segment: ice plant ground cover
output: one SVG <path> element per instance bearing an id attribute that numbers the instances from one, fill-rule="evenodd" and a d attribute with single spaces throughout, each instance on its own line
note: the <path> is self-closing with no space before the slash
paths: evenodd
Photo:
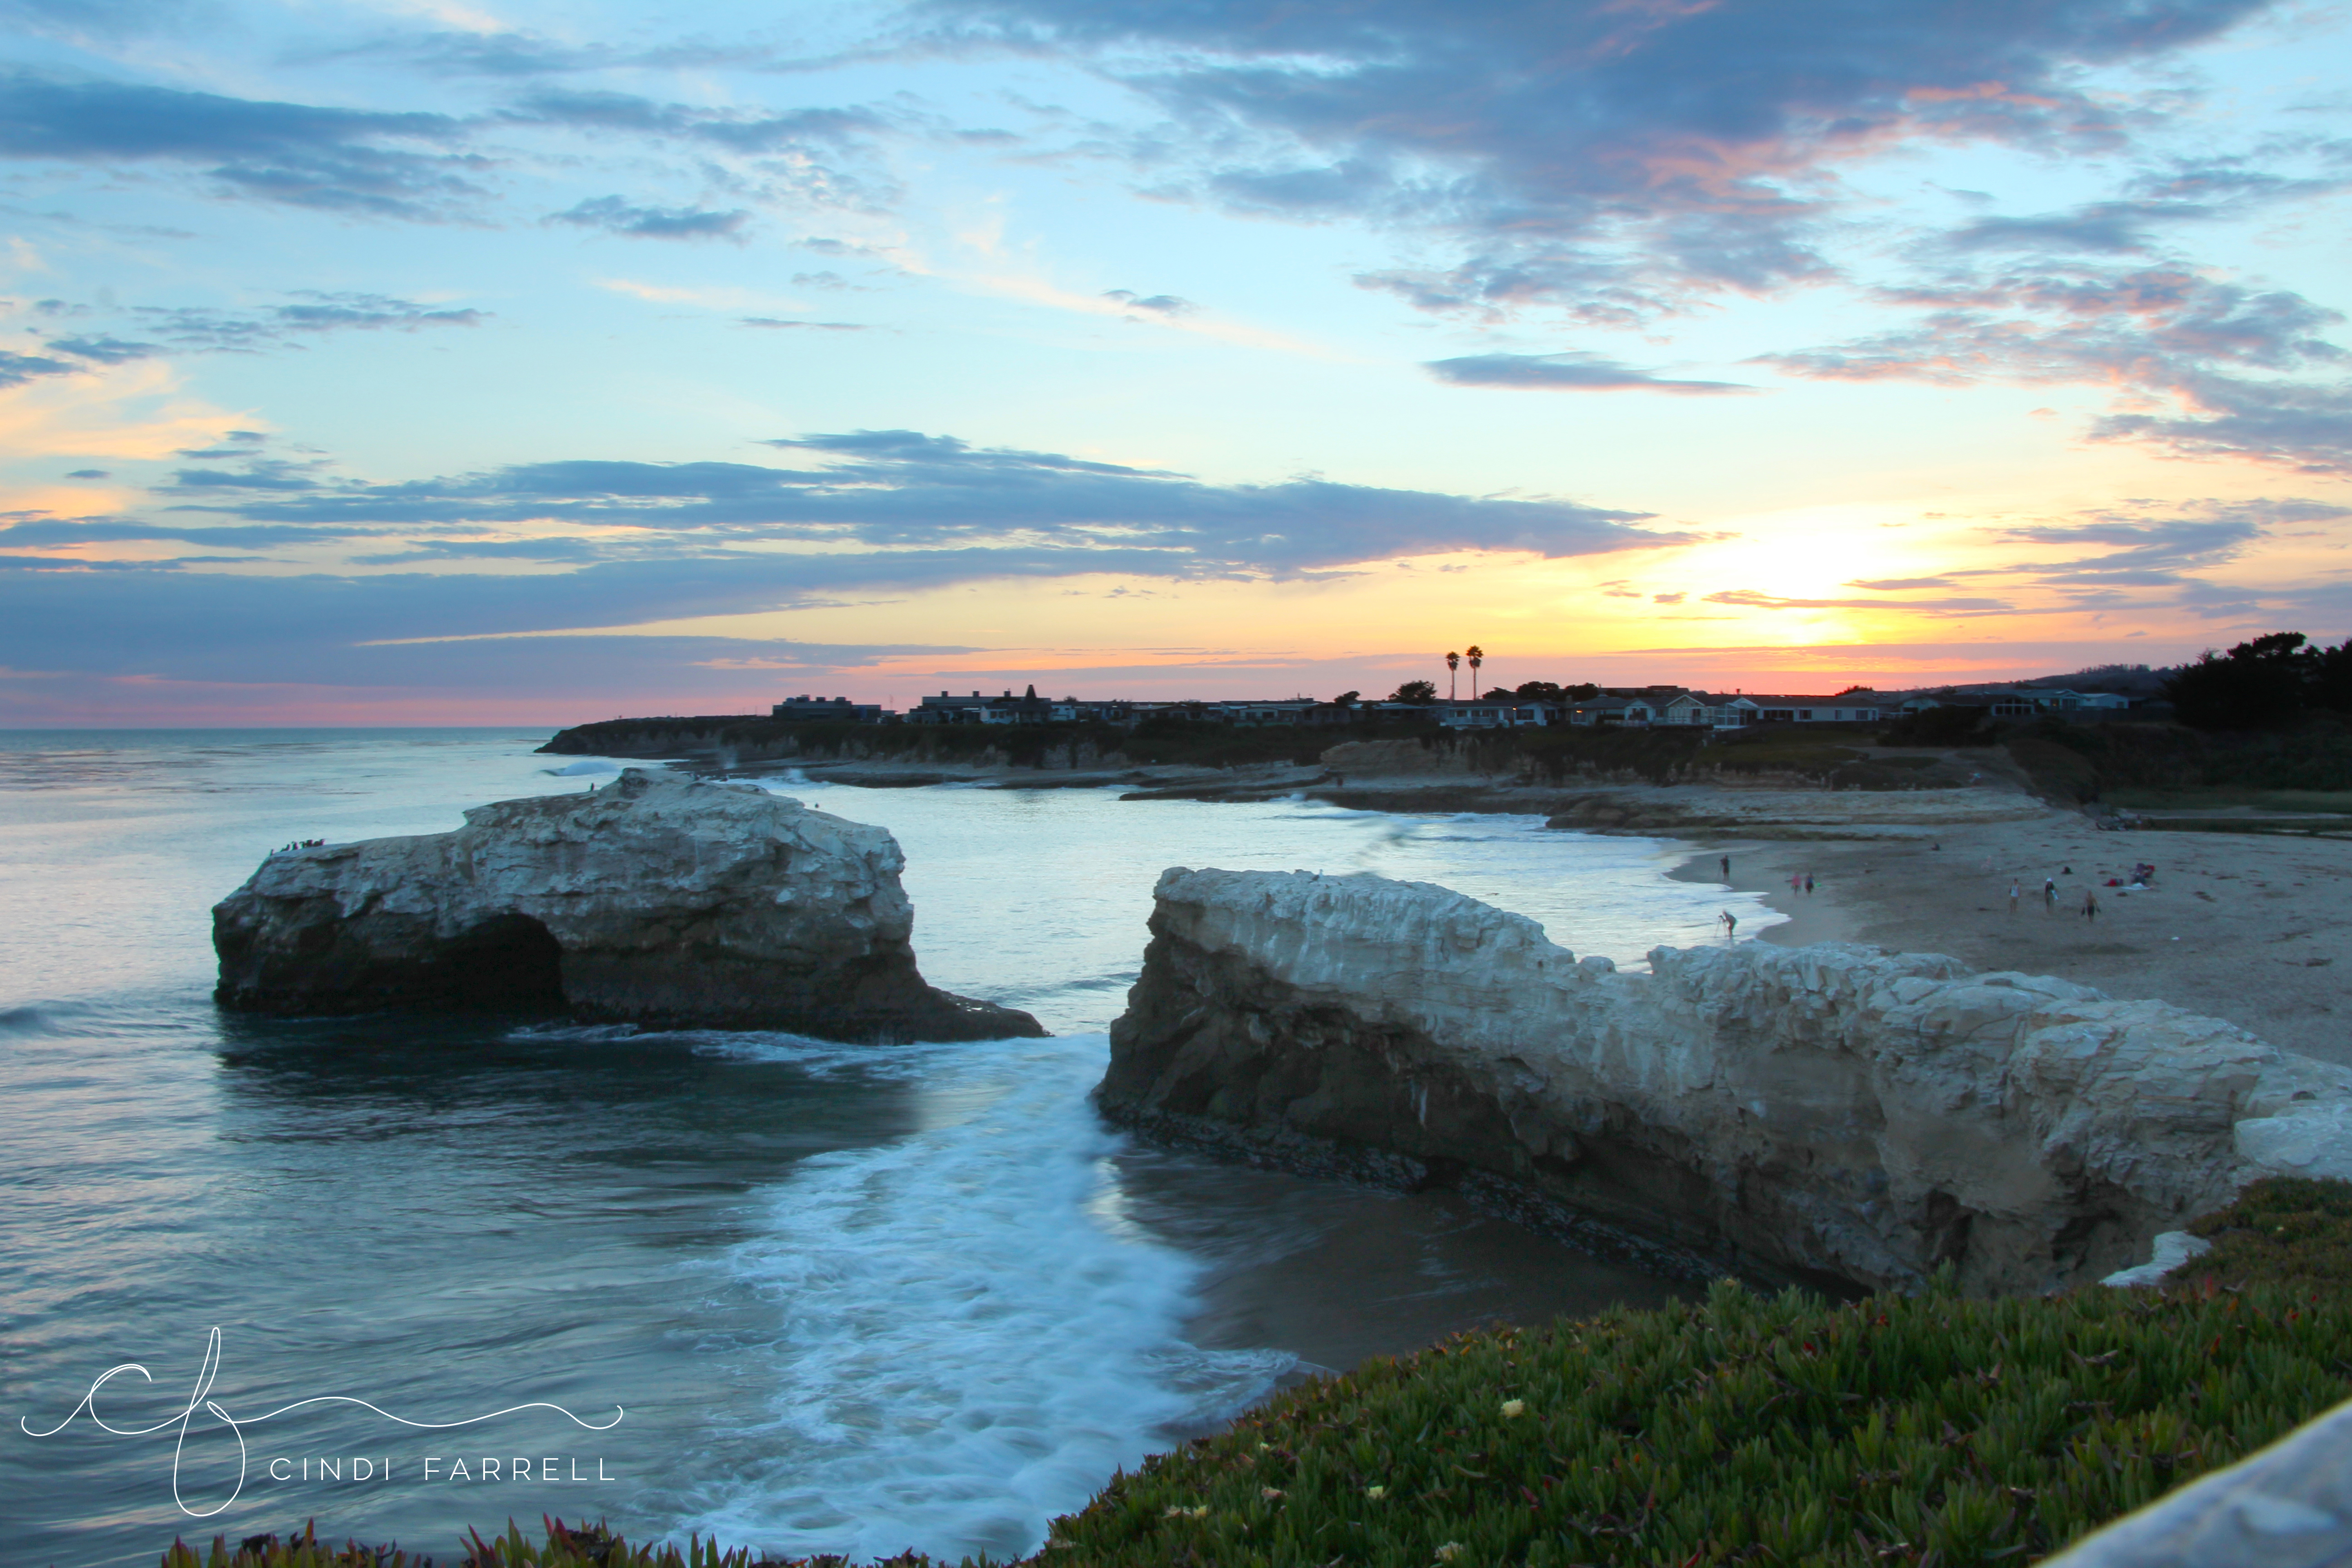
<path id="1" fill-rule="evenodd" d="M 2266 1181 L 2195 1227 L 2216 1245 L 2163 1289 L 2085 1289 L 2049 1298 L 1965 1299 L 1947 1285 L 1834 1306 L 1796 1290 L 1764 1298 L 1726 1280 L 1705 1301 L 1470 1335 L 1295 1389 L 1235 1424 L 1116 1478 L 1085 1510 L 1059 1521 L 1034 1562 L 1058 1568 L 1185 1564 L 1325 1565 L 1693 1563 L 1960 1565 L 2034 1560 L 2200 1474 L 2233 1462 L 2352 1394 L 2352 1184 Z M 542 1548 L 514 1532 L 451 1555 L 478 1568 L 751 1568 L 756 1552 L 635 1548 L 558 1528 Z M 299 1543 L 205 1556 L 176 1546 L 163 1568 L 393 1568 L 393 1560 L 362 1548 L 338 1553 Z"/>

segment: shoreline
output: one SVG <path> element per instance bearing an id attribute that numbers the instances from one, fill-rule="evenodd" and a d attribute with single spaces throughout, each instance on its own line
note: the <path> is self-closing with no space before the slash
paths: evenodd
<path id="1" fill-rule="evenodd" d="M 1794 851 L 1786 843 L 1749 840 L 1726 840 L 1692 856 L 1665 874 L 1675 881 L 1719 885 L 1729 892 L 1755 895 L 1769 908 L 1787 917 L 1784 922 L 1763 928 L 1740 940 L 1767 942 L 1789 947 L 1863 941 L 1861 918 L 1847 902 L 1819 885 L 1811 895 L 1791 891 L 1789 876 L 1804 874 L 1801 862 L 1813 857 L 1811 845 Z M 1720 874 L 1719 861 L 1727 857 L 1731 862 L 1731 876 L 1727 883 Z"/>
<path id="2" fill-rule="evenodd" d="M 2219 834 L 2101 832 L 2079 814 L 2048 807 L 2037 819 L 1950 826 L 1930 837 L 1797 843 L 1724 838 L 1695 850 L 1669 875 L 1685 881 L 1720 882 L 1718 857 L 1732 856 L 1734 889 L 1756 893 L 1791 920 L 1756 937 L 1782 946 L 1850 941 L 1898 952 L 1945 953 L 1981 972 L 2048 975 L 2096 988 L 2120 1000 L 2154 1000 L 2237 1024 L 2271 1046 L 2347 1066 L 2352 1059 L 2352 842 Z M 2134 864 L 2153 862 L 2157 875 L 2144 890 L 2127 886 Z M 1813 894 L 1790 893 L 1787 877 L 1810 871 L 1817 878 Z M 2086 891 L 2099 900 L 2095 920 L 2080 913 Z M 2055 903 L 2044 903 L 2043 879 L 2056 882 Z M 2007 892 L 2013 882 L 2021 895 L 2013 912 Z"/>

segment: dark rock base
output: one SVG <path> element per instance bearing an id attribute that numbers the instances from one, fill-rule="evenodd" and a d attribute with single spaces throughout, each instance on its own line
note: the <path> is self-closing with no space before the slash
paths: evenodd
<path id="1" fill-rule="evenodd" d="M 520 914 L 499 917 L 449 939 L 436 938 L 418 921 L 377 917 L 338 922 L 298 921 L 303 937 L 294 943 L 266 940 L 259 928 L 226 912 L 215 916 L 215 944 L 222 964 L 215 1001 L 226 1010 L 276 1016 L 318 1016 L 398 1011 L 513 1013 L 662 1026 L 776 1030 L 846 1042 L 958 1041 L 1045 1036 L 1033 1015 L 935 989 L 923 982 L 909 957 L 868 958 L 813 977 L 719 954 L 564 952 L 541 923 Z"/>

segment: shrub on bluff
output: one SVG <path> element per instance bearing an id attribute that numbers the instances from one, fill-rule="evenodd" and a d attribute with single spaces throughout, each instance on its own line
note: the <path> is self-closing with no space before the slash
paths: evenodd
<path id="1" fill-rule="evenodd" d="M 912 909 L 898 881 L 904 857 L 887 830 L 841 819 L 755 787 L 633 769 L 595 792 L 501 802 L 467 811 L 465 826 L 450 833 L 277 852 L 214 911 L 221 1005 L 244 1012 L 312 1015 L 414 1008 L 540 1011 L 661 1025 L 775 1028 L 840 1040 L 998 1038 L 1044 1034 L 1030 1015 L 939 991 L 922 982 L 910 944 Z"/>
<path id="2" fill-rule="evenodd" d="M 2230 1024 L 2049 978 L 1970 972 L 1953 959 L 1850 946 L 1655 949 L 1647 976 L 1556 947 L 1537 923 L 1436 887 L 1386 879 L 1171 868 L 1160 878 L 1142 973 L 1111 1034 L 1112 1058 L 1097 1100 L 1113 1118 L 1281 1163 L 1418 1182 L 1454 1181 L 1516 1213 L 1574 1229 L 1598 1217 L 1622 1228 L 1616 1244 L 1696 1272 L 1730 1259 L 1756 1272 L 1881 1288 L 1916 1286 L 1946 1262 L 1972 1290 L 2034 1292 L 2095 1279 L 2147 1255 L 2154 1237 L 2226 1205 L 2243 1184 L 2264 1175 L 2352 1176 L 2352 1071 L 2280 1051 Z"/>

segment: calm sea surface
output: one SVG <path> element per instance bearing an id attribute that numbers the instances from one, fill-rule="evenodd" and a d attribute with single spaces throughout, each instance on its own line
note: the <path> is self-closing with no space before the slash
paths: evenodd
<path id="1" fill-rule="evenodd" d="M 415 731 L 0 732 L 0 1556 L 28 1567 L 152 1562 L 174 1535 L 252 1534 L 317 1518 L 320 1532 L 446 1552 L 464 1525 L 601 1516 L 630 1537 L 697 1530 L 783 1552 L 1020 1552 L 1123 1465 L 1216 1423 L 1289 1379 L 1479 1323 L 1664 1300 L 1670 1288 L 1473 1215 L 1444 1194 L 1409 1198 L 1238 1169 L 1141 1147 L 1102 1128 L 1085 1103 L 1143 947 L 1153 879 L 1168 864 L 1375 873 L 1438 882 L 1542 921 L 1557 942 L 1630 963 L 1654 944 L 1704 942 L 1726 903 L 1759 928 L 1774 918 L 1754 900 L 1663 878 L 1675 856 L 1661 844 L 1547 832 L 1535 818 L 1370 816 L 1307 804 L 1120 803 L 1105 791 L 867 790 L 777 779 L 773 786 L 899 837 L 927 979 L 1037 1014 L 1052 1040 L 854 1049 L 772 1034 L 646 1034 L 528 1021 L 250 1020 L 214 1010 L 208 910 L 278 844 L 447 830 L 471 804 L 583 788 L 613 764 L 532 755 L 543 731 Z"/>

